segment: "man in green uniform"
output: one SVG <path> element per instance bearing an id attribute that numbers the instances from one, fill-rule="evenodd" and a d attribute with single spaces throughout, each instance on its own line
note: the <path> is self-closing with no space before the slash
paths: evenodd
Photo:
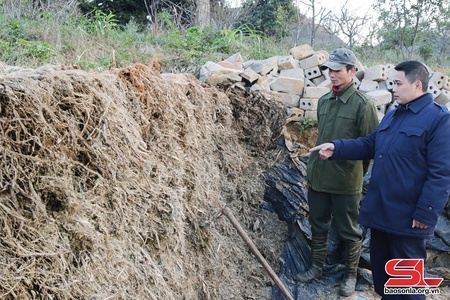
<path id="1" fill-rule="evenodd" d="M 362 231 L 357 222 L 364 174 L 368 171 L 370 161 L 339 161 L 321 160 L 316 152 L 312 152 L 308 162 L 307 167 L 309 215 L 312 233 L 312 266 L 307 272 L 296 274 L 295 279 L 304 283 L 320 277 L 326 259 L 329 227 L 333 218 L 338 234 L 345 244 L 345 261 L 346 269 L 344 277 L 339 287 L 339 294 L 343 296 L 350 296 L 355 291 L 357 268 L 361 251 Z M 372 101 L 357 89 L 353 81 L 353 77 L 356 71 L 356 58 L 354 53 L 348 49 L 340 48 L 330 53 L 329 60 L 321 66 L 321 70 L 329 69 L 329 77 L 333 85 L 332 91 L 320 98 L 317 110 L 317 115 L 319 130 L 316 145 L 336 139 L 353 139 L 366 136 L 374 131 L 379 122 L 376 109 Z"/>

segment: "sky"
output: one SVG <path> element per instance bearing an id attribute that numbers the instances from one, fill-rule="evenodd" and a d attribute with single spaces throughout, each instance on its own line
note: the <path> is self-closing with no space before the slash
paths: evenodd
<path id="1" fill-rule="evenodd" d="M 369 10 L 371 6 L 375 1 L 376 0 L 347 0 L 347 4 L 349 8 L 350 11 L 353 11 L 362 16 Z M 324 7 L 334 12 L 335 13 L 339 13 L 340 10 L 346 1 L 344 0 L 316 0 L 315 4 L 319 7 Z M 308 0 L 295 0 L 293 1 L 300 2 L 308 2 Z"/>
<path id="2" fill-rule="evenodd" d="M 365 13 L 371 6 L 375 1 L 373 0 L 348 0 L 348 3 L 352 11 L 353 10 L 360 10 L 364 12 Z M 334 3 L 336 4 L 332 5 L 335 9 L 339 10 L 340 8 L 345 2 L 344 0 L 332 1 L 328 0 L 319 0 L 320 2 L 325 3 Z"/>
<path id="3" fill-rule="evenodd" d="M 364 15 L 376 0 L 347 0 L 351 11 L 354 11 L 358 13 L 358 15 Z M 316 0 L 315 4 L 319 7 L 324 7 L 336 13 L 340 12 L 340 8 L 345 2 L 345 0 Z M 228 0 L 232 6 L 237 6 L 237 3 L 241 3 L 241 0 Z M 309 2 L 309 0 L 292 0 L 298 3 L 303 2 Z"/>

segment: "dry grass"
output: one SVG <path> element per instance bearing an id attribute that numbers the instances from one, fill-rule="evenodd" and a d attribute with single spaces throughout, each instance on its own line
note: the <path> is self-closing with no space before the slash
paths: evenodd
<path id="1" fill-rule="evenodd" d="M 228 204 L 272 264 L 276 263 L 282 245 L 264 236 L 264 225 L 271 216 L 261 213 L 259 205 L 264 189 L 261 174 L 270 162 L 271 139 L 279 135 L 283 109 L 264 100 L 237 94 L 226 95 L 215 88 L 200 83 L 191 75 L 175 75 L 164 78 L 150 66 L 138 65 L 102 73 L 87 72 L 76 69 L 48 65 L 35 70 L 21 70 L 0 77 L 0 299 L 241 299 L 246 295 L 258 296 L 263 287 L 271 284 L 268 276 L 246 247 L 228 221 L 218 213 Z M 261 119 L 265 110 L 272 110 L 273 119 Z M 273 234 L 282 240 L 282 231 Z"/>

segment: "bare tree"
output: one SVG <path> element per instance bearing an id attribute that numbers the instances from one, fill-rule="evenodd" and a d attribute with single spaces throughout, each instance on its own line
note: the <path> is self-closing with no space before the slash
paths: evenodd
<path id="1" fill-rule="evenodd" d="M 201 27 L 203 28 L 211 25 L 211 9 L 210 0 L 195 0 L 197 16 L 197 24 Z"/>
<path id="2" fill-rule="evenodd" d="M 357 41 L 362 41 L 365 35 L 363 30 L 367 25 L 370 21 L 371 17 L 368 10 L 363 16 L 359 16 L 357 10 L 350 10 L 348 0 L 341 6 L 339 13 L 329 15 L 329 17 L 323 25 L 326 30 L 331 34 L 338 36 L 345 36 L 347 40 L 346 43 L 351 50 Z"/>
<path id="3" fill-rule="evenodd" d="M 245 19 L 245 17 L 253 13 L 253 11 L 257 6 L 259 0 L 255 0 L 252 4 L 248 3 L 246 6 L 241 5 L 237 7 L 231 7 L 228 1 L 215 1 L 211 8 L 211 18 L 213 25 L 216 29 L 220 29 L 231 30 L 236 23 L 241 19 Z"/>
<path id="4" fill-rule="evenodd" d="M 195 12 L 192 6 L 182 6 L 181 4 L 168 0 L 144 0 L 145 7 L 147 12 L 147 19 L 149 22 L 153 33 L 156 37 L 162 29 L 166 28 L 173 29 L 178 29 L 182 31 L 187 27 L 191 25 L 193 20 L 194 20 Z"/>
<path id="5" fill-rule="evenodd" d="M 154 35 L 157 35 L 161 26 L 165 26 L 162 23 L 170 21 L 175 28 L 183 30 L 186 26 L 197 25 L 203 28 L 211 25 L 211 0 L 190 0 L 185 2 L 166 0 L 144 0 L 145 7 L 147 11 L 147 18 L 150 23 Z M 164 11 L 169 13 L 170 17 L 169 18 L 165 15 L 166 20 L 161 20 L 161 15 Z"/>
<path id="6" fill-rule="evenodd" d="M 54 0 L 50 1 L 46 0 L 6 0 L 0 1 L 1 7 L 1 11 L 2 15 L 7 17 L 14 18 L 28 17 L 35 18 L 43 14 L 50 14 L 54 15 L 59 19 L 66 19 L 70 17 L 76 10 L 78 4 L 76 0 Z"/>
<path id="7" fill-rule="evenodd" d="M 298 45 L 300 40 L 301 33 L 307 23 L 307 18 L 306 14 L 303 14 L 298 6 L 297 7 L 295 15 L 295 21 L 296 19 L 294 30 L 293 29 L 294 35 L 294 41 L 295 45 Z"/>
<path id="8" fill-rule="evenodd" d="M 431 45 L 423 43 L 423 37 L 430 32 L 430 29 L 436 28 L 435 20 L 435 16 L 440 14 L 440 9 L 448 6 L 448 1 L 442 0 L 375 0 L 374 8 L 380 13 L 379 21 L 382 25 L 380 35 L 382 35 L 384 43 L 397 51 L 401 55 L 403 60 L 412 58 L 420 47 L 427 47 Z"/>
<path id="9" fill-rule="evenodd" d="M 311 47 L 314 47 L 315 38 L 318 30 L 323 24 L 327 19 L 331 13 L 331 11 L 323 7 L 322 7 L 318 9 L 316 0 L 307 0 L 303 1 L 298 2 L 310 8 L 312 13 L 311 21 L 309 25 L 311 32 L 310 43 Z"/>
<path id="10" fill-rule="evenodd" d="M 447 57 L 450 57 L 450 42 L 448 37 L 450 36 L 450 5 L 440 7 L 440 14 L 435 17 L 436 28 L 434 36 L 436 37 L 434 43 L 436 48 L 437 56 L 436 61 L 439 65 L 443 63 Z"/>

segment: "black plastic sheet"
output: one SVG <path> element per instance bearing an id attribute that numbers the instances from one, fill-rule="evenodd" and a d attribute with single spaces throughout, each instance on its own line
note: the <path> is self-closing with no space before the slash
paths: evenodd
<path id="1" fill-rule="evenodd" d="M 294 161 L 290 158 L 286 158 L 283 162 L 275 166 L 265 174 L 266 188 L 264 199 L 263 208 L 276 213 L 279 219 L 286 222 L 288 226 L 288 235 L 285 242 L 278 275 L 285 285 L 289 289 L 295 300 L 316 299 L 320 294 L 320 298 L 337 299 L 337 288 L 344 273 L 343 257 L 344 245 L 340 240 L 332 222 L 329 234 L 328 253 L 324 274 L 321 278 L 306 284 L 299 283 L 293 279 L 295 275 L 308 269 L 311 265 L 310 245 L 311 239 L 311 230 L 308 219 L 309 206 L 307 201 L 306 168 L 305 159 Z M 363 241 L 361 257 L 358 270 L 358 279 L 356 291 L 367 291 L 373 285 L 370 268 L 370 229 L 363 228 Z M 435 237 L 427 242 L 427 247 L 441 251 L 450 251 L 450 222 L 446 210 L 439 219 L 436 229 Z M 286 299 L 276 285 L 273 288 L 273 300 L 279 300 Z M 364 180 L 362 202 L 370 177 L 370 169 Z"/>

